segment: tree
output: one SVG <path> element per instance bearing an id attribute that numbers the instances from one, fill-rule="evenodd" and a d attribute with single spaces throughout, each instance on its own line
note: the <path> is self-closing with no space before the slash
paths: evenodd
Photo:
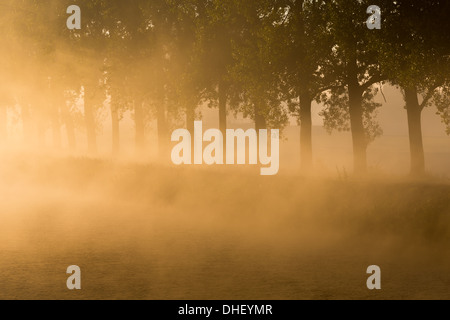
<path id="1" fill-rule="evenodd" d="M 88 148 L 89 154 L 95 155 L 97 152 L 97 143 L 96 132 L 99 124 L 97 118 L 98 110 L 101 109 L 106 98 L 104 83 L 104 65 L 108 40 L 106 36 L 108 28 L 110 22 L 108 13 L 108 9 L 109 2 L 101 0 L 92 1 L 84 0 L 78 0 L 73 2 L 82 9 L 81 29 L 66 30 L 68 39 L 66 43 L 72 53 L 72 57 L 77 66 L 73 71 L 73 79 L 78 82 L 78 88 L 83 87 L 81 92 L 84 103 L 84 117 L 87 136 Z"/>
<path id="2" fill-rule="evenodd" d="M 204 0 L 198 2 L 197 32 L 198 52 L 203 63 L 202 76 L 206 85 L 205 96 L 210 102 L 211 107 L 218 105 L 219 111 L 219 127 L 225 139 L 227 125 L 226 121 L 227 113 L 227 105 L 233 88 L 229 72 L 235 62 L 232 53 L 232 41 L 236 31 L 234 18 L 236 17 L 235 7 L 232 0 Z"/>
<path id="3" fill-rule="evenodd" d="M 321 92 L 334 88 L 341 86 L 334 76 L 323 72 L 324 68 L 330 63 L 331 50 L 334 44 L 332 35 L 327 27 L 326 14 L 327 7 L 324 1 L 308 0 L 292 0 L 290 1 L 278 1 L 278 7 L 275 12 L 277 17 L 275 23 L 278 27 L 272 38 L 272 45 L 276 50 L 271 54 L 282 57 L 277 65 L 283 71 L 284 95 L 289 103 L 289 107 L 293 115 L 296 116 L 301 127 L 300 136 L 301 158 L 301 168 L 304 173 L 309 172 L 313 165 L 312 144 L 312 118 L 311 111 L 312 101 L 320 96 Z M 280 37 L 282 41 L 277 41 Z"/>
<path id="4" fill-rule="evenodd" d="M 404 96 L 408 123 L 411 159 L 411 175 L 423 175 L 425 171 L 425 156 L 422 135 L 421 116 L 424 108 L 435 103 L 446 122 L 445 107 L 448 95 L 446 88 L 450 76 L 449 52 L 449 39 L 448 31 L 450 27 L 446 13 L 450 12 L 448 2 L 436 0 L 428 0 L 419 2 L 399 1 L 392 3 L 387 1 L 383 5 L 387 14 L 384 29 L 380 36 L 380 58 L 391 83 L 401 88 Z"/>
<path id="5" fill-rule="evenodd" d="M 185 110 L 187 130 L 193 132 L 194 121 L 197 117 L 196 110 L 202 99 L 202 94 L 206 86 L 201 77 L 204 71 L 200 54 L 201 50 L 197 37 L 199 22 L 199 7 L 203 1 L 193 0 L 177 4 L 176 9 L 177 18 L 175 30 L 176 34 L 174 44 L 174 60 L 175 66 L 174 70 L 176 86 L 177 100 L 179 107 Z"/>
<path id="6" fill-rule="evenodd" d="M 378 59 L 378 52 L 372 49 L 371 41 L 374 37 L 375 30 L 369 30 L 366 25 L 367 16 L 366 10 L 370 3 L 366 1 L 341 0 L 328 2 L 327 22 L 326 28 L 333 34 L 334 45 L 328 65 L 323 66 L 321 70 L 325 76 L 336 79 L 341 85 L 331 89 L 331 94 L 322 94 L 319 100 L 329 107 L 323 113 L 325 118 L 332 119 L 338 114 L 348 114 L 353 145 L 354 173 L 362 174 L 367 171 L 367 147 L 370 141 L 380 134 L 381 130 L 373 118 L 373 113 L 380 105 L 373 102 L 372 99 L 378 90 L 371 87 L 376 83 L 386 79 L 382 72 Z M 337 123 L 333 120 L 328 123 L 330 129 Z M 343 112 L 336 112 L 335 108 L 344 108 Z"/>
<path id="7" fill-rule="evenodd" d="M 283 98 L 280 93 L 282 82 L 280 66 L 280 55 L 276 55 L 273 41 L 279 28 L 275 23 L 274 19 L 278 18 L 274 13 L 278 8 L 273 6 L 273 1 L 245 2 L 235 1 L 237 15 L 235 19 L 238 30 L 237 35 L 232 42 L 232 54 L 235 62 L 230 71 L 230 78 L 234 88 L 230 98 L 230 106 L 236 112 L 242 112 L 245 117 L 249 117 L 254 120 L 256 131 L 270 127 L 283 128 L 288 120 L 287 110 L 282 104 Z"/>
<path id="8" fill-rule="evenodd" d="M 52 0 L 45 3 L 33 1 L 23 1 L 21 8 L 15 3 L 3 4 L 10 8 L 12 13 L 9 21 L 11 28 L 8 32 L 11 41 L 9 47 L 11 54 L 10 67 L 12 71 L 7 78 L 14 84 L 8 89 L 9 93 L 21 106 L 25 134 L 27 139 L 32 135 L 31 124 L 32 117 L 37 122 L 38 130 L 38 140 L 42 145 L 45 131 L 50 127 L 53 134 L 53 143 L 55 147 L 61 147 L 61 115 L 64 115 L 63 120 L 66 126 L 70 146 L 74 146 L 74 135 L 70 123 L 70 117 L 65 106 L 63 96 L 70 68 L 71 60 L 66 57 L 71 54 L 65 45 L 65 6 L 64 2 Z M 44 17 L 46 23 L 42 23 Z"/>

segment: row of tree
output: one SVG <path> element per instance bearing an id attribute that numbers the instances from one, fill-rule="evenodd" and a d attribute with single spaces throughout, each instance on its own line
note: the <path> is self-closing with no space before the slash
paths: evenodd
<path id="1" fill-rule="evenodd" d="M 1 39 L 0 97 L 2 101 L 0 134 L 4 134 L 6 106 L 20 105 L 24 131 L 31 135 L 31 121 L 37 122 L 39 135 L 51 128 L 56 146 L 61 142 L 61 125 L 65 126 L 70 147 L 76 148 L 75 129 L 81 120 L 86 130 L 89 152 L 96 153 L 96 131 L 99 110 L 109 105 L 112 124 L 113 153 L 119 153 L 119 124 L 124 112 L 130 110 L 134 118 L 137 150 L 143 150 L 146 124 L 156 120 L 160 151 L 164 154 L 171 127 L 183 120 L 192 131 L 194 120 L 199 117 L 198 107 L 205 102 L 218 109 L 219 127 L 224 132 L 227 126 L 226 117 L 229 112 L 240 113 L 254 121 L 256 129 L 273 127 L 282 129 L 293 114 L 301 126 L 301 166 L 306 171 L 311 169 L 313 161 L 311 106 L 314 101 L 322 104 L 324 124 L 328 130 L 350 130 L 352 135 L 355 173 L 364 173 L 367 169 L 366 149 L 369 143 L 382 132 L 374 117 L 380 105 L 373 100 L 386 82 L 398 87 L 403 91 L 409 129 L 412 174 L 423 174 L 425 167 L 421 127 L 421 112 L 426 106 L 435 105 L 450 135 L 450 4 L 443 0 L 380 0 L 376 3 L 381 9 L 381 29 L 369 29 L 366 24 L 369 0 L 257 0 L 131 0 L 46 0 L 3 0 L 0 11 Z M 81 9 L 81 29 L 69 30 L 66 26 L 66 7 L 76 3 Z M 85 103 L 82 113 L 75 107 L 80 95 Z"/>

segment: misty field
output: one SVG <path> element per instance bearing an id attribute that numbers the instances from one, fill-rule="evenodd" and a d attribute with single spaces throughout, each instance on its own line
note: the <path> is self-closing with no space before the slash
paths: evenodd
<path id="1" fill-rule="evenodd" d="M 264 177 L 255 172 L 230 168 L 196 168 L 124 163 L 83 158 L 24 157 L 4 158 L 0 167 L 1 190 L 0 215 L 0 299 L 327 299 L 358 298 L 365 299 L 450 298 L 450 184 L 446 181 L 411 181 L 382 177 L 354 181 L 351 177 L 306 179 L 296 175 Z M 380 265 L 382 288 L 379 292 L 366 289 L 367 267 L 373 264 Z M 66 288 L 66 267 L 74 264 L 80 266 L 82 289 L 71 291 Z"/>

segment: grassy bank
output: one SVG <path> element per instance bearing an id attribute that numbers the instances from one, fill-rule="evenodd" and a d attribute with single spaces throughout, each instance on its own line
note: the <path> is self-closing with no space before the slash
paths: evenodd
<path id="1" fill-rule="evenodd" d="M 0 273 L 0 298 L 21 298 L 178 299 L 260 299 L 419 298 L 450 298 L 450 247 L 450 185 L 443 181 L 413 181 L 399 178 L 345 179 L 307 179 L 297 176 L 261 177 L 257 171 L 229 168 L 168 167 L 157 165 L 118 163 L 101 160 L 69 158 L 47 158 L 33 159 L 22 157 L 4 161 L 0 169 L 2 200 L 0 204 Z M 372 292 L 366 288 L 366 268 L 373 263 L 382 268 L 382 291 Z M 82 268 L 82 290 L 75 292 L 67 290 L 65 269 L 74 263 Z"/>

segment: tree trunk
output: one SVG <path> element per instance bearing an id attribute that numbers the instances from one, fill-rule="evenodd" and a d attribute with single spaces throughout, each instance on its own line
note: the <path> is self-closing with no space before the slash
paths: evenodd
<path id="1" fill-rule="evenodd" d="M 227 88 L 223 81 L 220 81 L 219 84 L 218 88 L 219 104 L 219 128 L 222 134 L 223 138 L 223 145 L 226 146 L 226 140 L 227 118 L 226 120 L 227 112 Z M 224 159 L 224 163 L 225 163 L 226 155 L 226 147 L 224 147 L 223 155 Z"/>
<path id="2" fill-rule="evenodd" d="M 143 103 L 142 99 L 137 99 L 136 98 L 134 107 L 135 109 L 135 126 L 136 134 L 135 138 L 136 148 L 137 153 L 141 153 L 144 149 L 145 139 L 145 131 L 144 118 Z"/>
<path id="3" fill-rule="evenodd" d="M 256 103 L 254 106 L 255 120 L 254 118 L 255 125 L 255 129 L 258 135 L 260 129 L 266 129 L 267 127 L 266 121 L 265 117 L 261 114 L 260 109 L 260 108 Z"/>
<path id="4" fill-rule="evenodd" d="M 84 107 L 85 121 L 87 133 L 88 151 L 89 154 L 94 155 L 97 153 L 96 130 L 94 113 L 94 108 L 92 100 L 92 94 L 89 87 L 85 86 L 84 89 Z"/>
<path id="5" fill-rule="evenodd" d="M 348 84 L 349 106 L 350 121 L 353 146 L 353 157 L 354 161 L 353 170 L 355 174 L 365 174 L 367 171 L 367 140 L 365 135 L 365 131 L 363 123 L 363 118 L 362 97 L 363 91 L 358 81 L 358 75 L 356 58 L 352 57 L 349 61 L 348 66 Z"/>
<path id="6" fill-rule="evenodd" d="M 302 93 L 299 98 L 300 98 L 300 141 L 301 163 L 301 170 L 306 173 L 312 169 L 312 122 L 311 109 L 312 101 L 307 93 Z"/>
<path id="7" fill-rule="evenodd" d="M 195 111 L 195 107 L 187 107 L 186 112 L 186 129 L 190 132 L 191 138 L 191 163 L 194 163 L 194 136 L 193 138 L 194 131 Z"/>
<path id="8" fill-rule="evenodd" d="M 259 141 L 259 130 L 262 129 L 266 129 L 267 125 L 265 117 L 261 114 L 260 109 L 260 105 L 256 104 L 254 104 L 254 114 L 255 130 Z M 258 159 L 259 157 L 260 147 L 258 142 L 256 146 L 257 154 Z M 246 149 L 246 159 L 249 159 L 249 156 L 250 148 Z"/>
<path id="9" fill-rule="evenodd" d="M 408 122 L 409 134 L 410 150 L 411 164 L 410 171 L 412 175 L 421 175 L 425 173 L 425 160 L 423 143 L 421 123 L 421 117 L 422 109 L 418 102 L 417 89 L 413 87 L 407 87 L 409 88 L 404 88 Z"/>
<path id="10" fill-rule="evenodd" d="M 163 102 L 158 105 L 157 112 L 157 121 L 158 143 L 158 150 L 159 154 L 158 155 L 161 160 L 166 160 L 166 156 L 168 156 L 167 151 L 166 153 L 168 141 L 167 139 L 168 137 L 168 133 L 165 110 L 166 110 L 165 106 L 165 102 Z"/>
<path id="11" fill-rule="evenodd" d="M 112 130 L 112 155 L 116 157 L 119 153 L 120 149 L 120 142 L 119 113 L 118 109 L 119 107 L 113 100 L 110 105 L 111 110 Z"/>
<path id="12" fill-rule="evenodd" d="M 61 101 L 61 113 L 63 121 L 64 122 L 67 136 L 69 148 L 72 151 L 74 151 L 76 147 L 75 129 L 74 125 L 73 120 L 70 113 L 70 108 L 65 101 Z"/>
<path id="13" fill-rule="evenodd" d="M 58 104 L 54 104 L 52 105 L 51 106 L 51 125 L 52 129 L 53 145 L 55 149 L 60 149 L 61 147 L 61 129 L 59 115 L 59 109 L 57 105 Z"/>
<path id="14" fill-rule="evenodd" d="M 365 174 L 367 171 L 367 144 L 363 122 L 362 97 L 361 89 L 358 87 L 353 87 L 349 85 L 349 109 L 351 126 L 351 130 L 353 145 L 354 169 L 354 174 Z"/>
<path id="15" fill-rule="evenodd" d="M 227 115 L 227 108 L 226 110 L 227 102 L 227 88 L 225 84 L 224 84 L 222 80 L 219 84 L 218 90 L 219 102 L 219 128 L 222 133 L 224 137 L 224 145 L 226 145 L 225 142 L 227 123 L 226 117 Z"/>
<path id="16" fill-rule="evenodd" d="M 195 112 L 195 108 L 191 107 L 187 107 L 189 108 L 186 108 L 186 128 L 191 134 L 192 135 L 194 131 Z"/>

